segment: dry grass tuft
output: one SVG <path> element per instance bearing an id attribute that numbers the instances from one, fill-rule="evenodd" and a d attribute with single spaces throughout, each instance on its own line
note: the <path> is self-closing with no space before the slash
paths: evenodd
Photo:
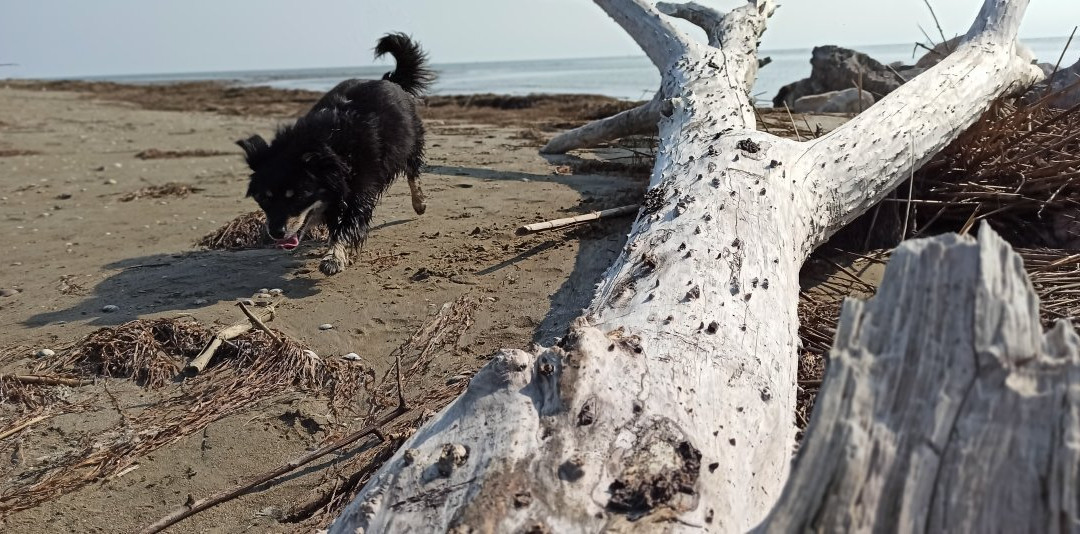
<path id="1" fill-rule="evenodd" d="M 0 149 L 0 158 L 9 157 L 24 156 L 41 154 L 41 152 L 35 150 L 15 149 Z"/>
<path id="2" fill-rule="evenodd" d="M 922 234 L 957 231 L 984 220 L 1015 247 L 1071 248 L 1080 244 L 1078 214 L 1080 210 L 1080 107 L 1064 110 L 1049 108 L 1043 104 L 1019 105 L 1000 99 L 970 128 L 917 173 L 913 214 Z"/>
<path id="3" fill-rule="evenodd" d="M 805 429 L 812 411 L 814 399 L 824 377 L 828 353 L 831 349 L 840 317 L 843 299 L 856 292 L 859 298 L 866 298 L 876 292 L 877 285 L 874 281 L 861 279 L 858 290 L 845 289 L 834 284 L 826 290 L 805 291 L 800 295 L 799 312 L 799 334 L 803 347 L 800 357 L 798 376 L 799 386 L 796 411 L 796 422 L 800 430 Z M 1045 249 L 1019 249 L 1015 251 L 1022 257 L 1026 269 L 1040 300 L 1040 315 L 1044 328 L 1050 329 L 1057 320 L 1067 320 L 1080 329 L 1080 254 L 1073 251 Z M 892 250 L 855 254 L 868 261 L 883 264 L 888 263 Z M 833 255 L 852 255 L 832 250 Z"/>
<path id="4" fill-rule="evenodd" d="M 124 415 L 121 427 L 100 436 L 77 451 L 35 467 L 0 494 L 0 516 L 31 507 L 122 471 L 146 454 L 201 430 L 212 422 L 250 407 L 263 400 L 291 389 L 328 395 L 333 412 L 345 412 L 373 379 L 371 372 L 358 365 L 340 360 L 326 361 L 279 332 L 280 343 L 256 329 L 236 338 L 219 350 L 207 371 L 187 381 L 181 393 L 129 417 Z M 76 367 L 87 367 L 107 376 L 142 376 L 148 384 L 163 382 L 178 374 L 178 369 L 171 355 L 159 356 L 155 349 L 171 350 L 193 355 L 202 348 L 201 335 L 209 335 L 208 330 L 201 326 L 166 319 L 154 321 L 134 321 L 113 329 L 103 329 L 92 335 L 64 360 Z"/>
<path id="5" fill-rule="evenodd" d="M 44 409 L 62 401 L 54 387 L 37 384 L 24 383 L 10 376 L 0 375 L 0 404 L 9 407 L 17 407 L 24 411 L 34 411 Z"/>
<path id="6" fill-rule="evenodd" d="M 234 153 L 215 150 L 200 149 L 178 150 L 163 150 L 152 148 L 140 152 L 135 155 L 136 158 L 144 160 L 165 159 L 174 159 L 194 157 L 208 157 L 230 155 L 234 155 Z"/>
<path id="7" fill-rule="evenodd" d="M 197 246 L 218 250 L 240 250 L 266 247 L 275 243 L 265 230 L 265 214 L 259 210 L 239 216 L 213 232 L 203 237 L 197 242 Z M 318 241 L 328 241 L 329 233 L 325 226 L 318 226 L 307 231 L 305 238 Z"/>
<path id="8" fill-rule="evenodd" d="M 122 414 L 122 424 L 63 457 L 50 459 L 22 474 L 0 494 L 0 517 L 31 507 L 123 471 L 145 455 L 206 427 L 212 422 L 252 406 L 265 399 L 292 389 L 327 396 L 333 414 L 342 416 L 356 406 L 359 393 L 371 391 L 376 399 L 369 403 L 368 418 L 377 418 L 382 405 L 396 404 L 395 381 L 387 375 L 373 391 L 374 372 L 358 364 L 338 359 L 324 360 L 281 332 L 275 332 L 280 342 L 260 330 L 252 330 L 223 345 L 204 372 L 186 382 L 180 393 L 130 416 Z M 309 519 L 321 510 L 314 521 L 327 522 L 326 510 L 337 510 L 421 423 L 456 397 L 468 381 L 428 388 L 420 381 L 437 354 L 454 347 L 471 324 L 478 302 L 464 296 L 445 306 L 393 354 L 407 364 L 408 387 L 424 392 L 410 403 L 418 415 L 397 421 L 386 431 L 393 438 L 357 455 L 349 465 L 358 466 L 350 479 L 311 501 Z M 211 335 L 208 329 L 192 322 L 160 319 L 135 321 L 96 332 L 51 365 L 57 368 L 72 368 L 99 375 L 134 377 L 148 387 L 160 386 L 178 374 L 181 358 L 197 354 Z"/>
<path id="9" fill-rule="evenodd" d="M 170 197 L 183 198 L 191 194 L 203 191 L 204 189 L 191 185 L 172 182 L 161 185 L 150 186 L 125 194 L 118 199 L 122 202 L 129 202 L 133 200 L 145 198 L 157 198 Z"/>
<path id="10" fill-rule="evenodd" d="M 197 354 L 212 336 L 209 330 L 194 322 L 168 318 L 134 320 L 116 327 L 103 328 L 91 334 L 83 341 L 61 355 L 57 360 L 43 364 L 52 371 L 73 371 L 83 376 L 100 376 L 116 378 L 130 378 L 140 385 L 150 389 L 160 387 L 170 382 L 178 373 L 183 359 Z"/>
<path id="11" fill-rule="evenodd" d="M 434 359 L 455 347 L 472 324 L 479 303 L 471 297 L 463 296 L 444 306 L 390 356 L 401 358 L 404 387 L 412 394 L 407 395 L 409 408 L 416 416 L 399 418 L 382 430 L 389 439 L 371 445 L 337 468 L 337 472 L 342 474 L 313 492 L 314 496 L 306 502 L 296 506 L 286 515 L 285 522 L 304 524 L 305 530 L 324 528 L 357 493 L 370 478 L 420 426 L 460 395 L 468 385 L 467 379 L 452 383 L 424 384 L 424 377 Z M 373 389 L 369 413 L 363 425 L 370 424 L 389 408 L 397 405 L 397 388 L 394 369 L 389 369 Z"/>

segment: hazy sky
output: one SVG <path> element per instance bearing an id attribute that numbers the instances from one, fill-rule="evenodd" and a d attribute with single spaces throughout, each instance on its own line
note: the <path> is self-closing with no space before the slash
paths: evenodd
<path id="1" fill-rule="evenodd" d="M 18 67 L 0 67 L 0 77 L 38 77 L 350 66 L 371 65 L 371 48 L 379 35 L 391 31 L 409 32 L 428 49 L 435 63 L 640 55 L 638 47 L 590 0 L 324 0 L 301 3 L 281 0 L 0 0 L 0 63 L 18 63 Z M 922 0 L 786 0 L 771 21 L 762 48 L 797 48 L 825 44 L 855 45 L 907 43 L 922 39 L 917 24 L 936 36 L 936 29 Z M 1080 0 L 1032 0 L 1020 35 L 1027 37 L 1066 36 L 1080 20 Z M 966 31 L 982 2 L 978 0 L 934 0 L 944 30 L 950 35 Z M 736 0 L 701 0 L 706 4 L 725 9 L 741 4 Z"/>

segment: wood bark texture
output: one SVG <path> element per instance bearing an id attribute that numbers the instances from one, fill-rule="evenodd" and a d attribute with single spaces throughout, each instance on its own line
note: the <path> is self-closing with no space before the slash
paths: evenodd
<path id="1" fill-rule="evenodd" d="M 594 0 L 636 40 L 662 73 L 659 153 L 648 190 L 623 252 L 602 278 L 591 305 L 557 346 L 533 351 L 503 350 L 473 378 L 467 391 L 428 423 L 380 470 L 331 527 L 332 532 L 452 531 L 475 532 L 716 531 L 746 531 L 761 522 L 781 493 L 793 452 L 796 376 L 798 273 L 807 255 L 837 229 L 874 204 L 980 115 L 994 98 L 1039 70 L 1015 58 L 1015 35 L 1026 0 L 988 0 L 962 49 L 831 135 L 803 144 L 757 132 L 749 92 L 757 67 L 757 43 L 777 5 L 773 0 L 754 0 L 722 16 L 717 37 L 722 49 L 696 42 L 679 32 L 645 0 Z"/>
<path id="2" fill-rule="evenodd" d="M 1019 256 L 984 223 L 978 240 L 952 235 L 905 242 L 893 256 L 878 294 L 868 302 L 846 301 L 825 380 L 808 431 L 782 498 L 758 532 L 1077 532 L 1080 528 L 1080 336 L 1062 319 L 1045 335 L 1040 325 L 1037 298 Z"/>

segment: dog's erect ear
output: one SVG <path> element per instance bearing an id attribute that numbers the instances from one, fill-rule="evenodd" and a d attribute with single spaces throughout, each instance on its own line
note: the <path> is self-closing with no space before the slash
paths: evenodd
<path id="1" fill-rule="evenodd" d="M 269 149 L 267 142 L 260 135 L 254 135 L 249 138 L 237 141 L 236 144 L 242 148 L 245 154 L 245 158 L 249 166 L 253 168 L 263 159 Z"/>

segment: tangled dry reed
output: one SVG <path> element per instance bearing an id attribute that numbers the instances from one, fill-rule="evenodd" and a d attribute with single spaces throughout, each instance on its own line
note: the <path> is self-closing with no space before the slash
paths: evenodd
<path id="1" fill-rule="evenodd" d="M 852 274 L 842 274 L 844 284 L 834 284 L 828 281 L 820 282 L 815 291 L 802 293 L 799 305 L 799 335 L 804 349 L 800 356 L 798 401 L 796 419 L 800 429 L 805 428 L 812 410 L 813 400 L 824 376 L 827 356 L 835 337 L 843 299 L 856 291 L 861 299 L 876 292 L 876 281 L 859 278 L 858 282 L 851 280 Z M 1022 257 L 1025 267 L 1040 300 L 1040 317 L 1045 328 L 1050 329 L 1058 319 L 1070 321 L 1075 327 L 1080 328 L 1080 253 L 1053 249 L 1027 249 L 1017 248 L 1016 252 Z M 836 256 L 856 256 L 868 262 L 886 264 L 892 251 L 872 251 L 865 254 L 853 254 L 840 251 L 831 251 Z"/>
<path id="2" fill-rule="evenodd" d="M 0 495 L 0 517 L 41 503 L 122 471 L 147 454 L 204 428 L 213 421 L 247 408 L 284 391 L 297 389 L 318 395 L 327 394 L 332 412 L 340 412 L 355 404 L 356 396 L 370 385 L 371 372 L 356 364 L 340 360 L 325 361 L 279 331 L 277 341 L 262 331 L 255 330 L 242 335 L 220 349 L 206 372 L 186 381 L 179 393 L 133 416 L 121 415 L 121 426 L 83 444 L 75 451 L 36 467 L 23 474 Z M 210 333 L 198 324 L 171 319 L 133 321 L 117 327 L 101 329 L 50 364 L 50 368 L 114 377 L 131 377 L 147 387 L 158 387 L 178 375 L 180 360 L 199 352 Z"/>
<path id="3" fill-rule="evenodd" d="M 433 361 L 440 355 L 454 349 L 473 322 L 474 313 L 480 305 L 474 298 L 463 296 L 445 305 L 390 356 L 400 358 L 411 416 L 397 419 L 382 431 L 388 440 L 378 442 L 362 450 L 353 458 L 337 467 L 333 479 L 325 482 L 307 502 L 297 505 L 287 515 L 285 522 L 300 523 L 309 531 L 325 527 L 356 494 L 370 478 L 420 426 L 460 395 L 467 385 L 468 379 L 449 383 L 425 384 L 424 378 Z M 365 426 L 376 419 L 388 408 L 397 405 L 397 388 L 394 369 L 389 369 L 373 389 Z"/>
<path id="4" fill-rule="evenodd" d="M 1080 220 L 1076 219 L 1080 211 L 1080 106 L 1065 110 L 1050 108 L 1043 102 L 1019 104 L 999 99 L 976 123 L 917 173 L 912 213 L 922 235 L 969 228 L 979 220 L 987 220 L 994 229 L 1016 247 L 1063 247 L 1080 242 Z"/>
<path id="5" fill-rule="evenodd" d="M 265 214 L 259 210 L 239 216 L 218 229 L 200 239 L 196 245 L 216 250 L 238 250 L 267 247 L 274 242 L 265 229 Z M 325 241 L 329 239 L 328 230 L 323 225 L 307 230 L 305 238 L 320 241 Z"/>
<path id="6" fill-rule="evenodd" d="M 164 159 L 172 159 L 198 157 L 206 157 L 232 155 L 232 153 L 215 150 L 201 149 L 173 150 L 164 150 L 153 148 L 138 152 L 135 157 L 143 160 Z"/>
<path id="7" fill-rule="evenodd" d="M 182 198 L 194 193 L 202 192 L 204 189 L 192 185 L 172 182 L 160 185 L 149 186 L 123 195 L 118 199 L 122 202 L 129 202 L 137 199 L 146 198 L 156 198 L 171 197 Z"/>
<path id="8" fill-rule="evenodd" d="M 212 336 L 210 330 L 194 321 L 163 318 L 131 321 L 115 327 L 103 328 L 90 334 L 85 340 L 62 354 L 60 359 L 43 362 L 39 368 L 55 372 L 72 371 L 83 376 L 100 376 L 114 378 L 130 378 L 140 385 L 149 388 L 158 388 L 172 380 L 178 373 L 183 359 L 196 355 Z"/>
<path id="9" fill-rule="evenodd" d="M 854 255 L 872 262 L 886 263 L 890 251 L 872 251 L 861 245 L 883 236 L 910 237 L 921 237 L 947 232 L 969 232 L 984 220 L 1015 247 L 1023 260 L 1041 301 L 1041 319 L 1048 328 L 1056 319 L 1067 319 L 1080 327 L 1080 256 L 1076 250 L 1080 244 L 1080 106 L 1064 110 L 1048 107 L 1045 98 L 1027 103 L 1000 99 L 970 128 L 917 172 L 913 184 L 903 183 L 894 197 L 885 201 L 893 217 L 862 217 L 844 231 L 852 231 L 831 248 L 823 247 L 815 256 L 837 258 Z M 876 284 L 864 281 L 820 291 L 802 293 L 799 306 L 800 336 L 804 349 L 800 356 L 799 380 L 800 386 L 796 420 L 801 429 L 805 426 L 824 373 L 827 355 L 835 335 L 843 298 L 854 291 L 864 297 L 876 291 Z M 912 222 L 910 229 L 901 227 L 904 218 Z M 910 185 L 912 201 L 906 201 Z M 881 228 L 895 223 L 896 228 Z M 851 279 L 838 270 L 837 275 Z"/>

